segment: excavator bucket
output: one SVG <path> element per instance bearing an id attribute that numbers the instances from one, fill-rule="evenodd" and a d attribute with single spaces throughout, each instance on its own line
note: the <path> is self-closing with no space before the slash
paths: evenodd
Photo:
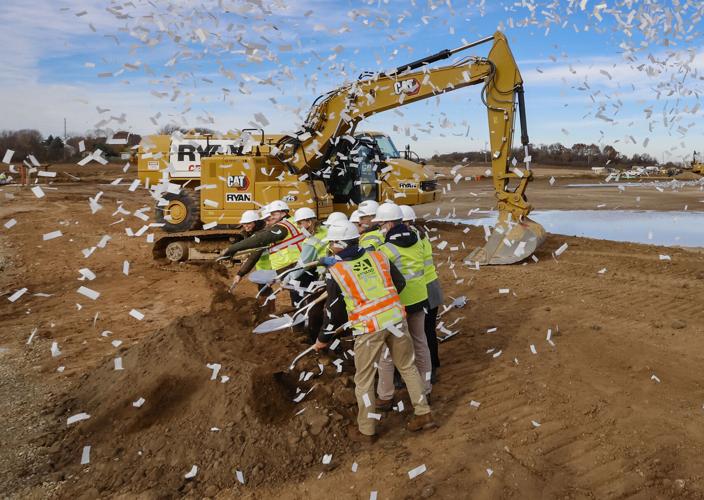
<path id="1" fill-rule="evenodd" d="M 538 223 L 528 218 L 518 222 L 512 222 L 501 217 L 483 247 L 475 249 L 464 262 L 473 266 L 476 262 L 480 265 L 503 265 L 517 263 L 531 256 L 546 238 L 545 229 Z"/>

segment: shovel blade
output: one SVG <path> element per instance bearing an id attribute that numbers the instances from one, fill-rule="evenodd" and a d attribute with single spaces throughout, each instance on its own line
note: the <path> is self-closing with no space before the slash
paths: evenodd
<path id="1" fill-rule="evenodd" d="M 272 270 L 256 270 L 249 274 L 248 279 L 252 282 L 258 284 L 268 284 L 274 281 L 276 277 L 276 272 Z"/>
<path id="2" fill-rule="evenodd" d="M 479 263 L 479 265 L 505 265 L 520 262 L 531 256 L 544 241 L 546 237 L 546 231 L 541 225 L 527 218 L 519 222 L 509 222 L 501 219 L 496 225 L 485 246 L 475 249 L 468 257 L 465 262 L 469 264 Z"/>
<path id="3" fill-rule="evenodd" d="M 255 327 L 253 331 L 254 334 L 264 334 L 269 333 L 287 328 L 294 324 L 290 315 L 284 315 L 283 317 L 279 317 L 270 319 L 263 322 Z"/>

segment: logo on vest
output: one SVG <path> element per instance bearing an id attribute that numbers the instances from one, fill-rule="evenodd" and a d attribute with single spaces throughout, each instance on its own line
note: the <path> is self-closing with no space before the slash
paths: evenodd
<path id="1" fill-rule="evenodd" d="M 356 262 L 352 265 L 352 269 L 359 278 L 365 280 L 372 278 L 376 275 L 374 268 L 369 260 L 365 258 Z"/>

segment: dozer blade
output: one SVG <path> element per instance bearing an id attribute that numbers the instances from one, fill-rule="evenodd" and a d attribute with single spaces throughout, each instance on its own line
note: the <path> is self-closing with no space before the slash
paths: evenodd
<path id="1" fill-rule="evenodd" d="M 501 219 L 494 228 L 486 244 L 482 247 L 476 249 L 465 259 L 465 263 L 472 265 L 476 263 L 480 265 L 503 265 L 517 263 L 531 256 L 546 238 L 546 231 L 539 223 L 527 218 L 520 222 L 511 222 Z"/>

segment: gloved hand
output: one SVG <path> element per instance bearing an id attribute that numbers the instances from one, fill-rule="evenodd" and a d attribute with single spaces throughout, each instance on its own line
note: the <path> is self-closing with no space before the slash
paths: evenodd
<path id="1" fill-rule="evenodd" d="M 231 250 L 232 247 L 228 247 L 225 251 L 222 252 L 220 256 L 217 260 L 223 260 L 232 258 L 232 257 L 236 252 Z"/>
<path id="2" fill-rule="evenodd" d="M 330 267 L 337 263 L 338 261 L 335 257 L 329 256 L 327 256 L 320 259 L 320 264 L 326 267 Z"/>

